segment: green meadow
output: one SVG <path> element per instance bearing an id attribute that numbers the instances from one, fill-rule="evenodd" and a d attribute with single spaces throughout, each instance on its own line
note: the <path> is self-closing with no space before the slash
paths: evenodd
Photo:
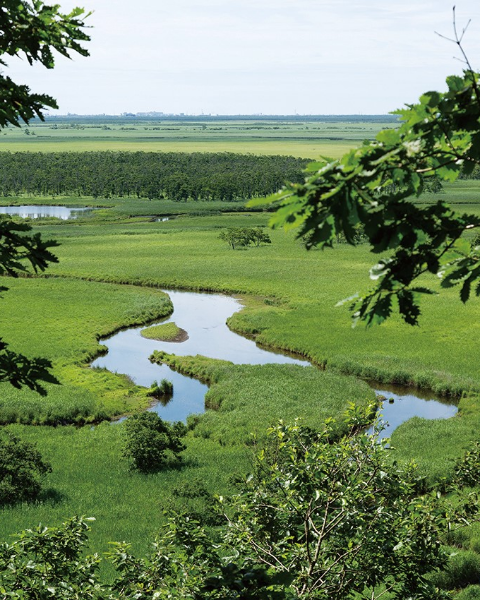
<path id="1" fill-rule="evenodd" d="M 192 510 L 207 522 L 211 517 L 209 495 L 231 492 L 235 477 L 248 471 L 253 450 L 268 426 L 280 418 L 291 420 L 298 417 L 313 428 L 330 416 L 340 421 L 350 402 L 362 404 L 375 399 L 364 379 L 429 389 L 459 402 L 459 415 L 444 422 L 413 419 L 399 427 L 392 436 L 393 458 L 414 461 L 431 481 L 450 476 L 455 460 L 477 436 L 480 425 L 480 374 L 474 341 L 480 329 L 480 308 L 476 299 L 461 305 L 456 289 L 423 299 L 421 327 L 409 328 L 396 317 L 377 328 L 351 327 L 348 306 L 335 306 L 341 300 L 369 288 L 368 268 L 378 260 L 364 244 L 354 247 L 339 243 L 332 250 L 307 252 L 293 232 L 270 230 L 271 244 L 232 250 L 218 235 L 228 227 L 267 227 L 271 214 L 235 203 L 75 197 L 36 198 L 20 196 L 2 199 L 1 204 L 39 203 L 97 207 L 92 213 L 69 222 L 50 218 L 31 222 L 35 231 L 60 243 L 55 252 L 60 260 L 40 276 L 6 280 L 9 290 L 2 297 L 2 337 L 16 351 L 49 358 L 61 386 L 49 385 L 46 398 L 1 384 L 0 423 L 38 445 L 43 457 L 52 463 L 53 472 L 47 476 L 44 493 L 38 502 L 1 508 L 0 538 L 5 539 L 18 530 L 41 523 L 55 525 L 74 513 L 97 517 L 91 534 L 91 550 L 106 552 L 109 541 L 131 541 L 135 553 L 144 554 L 163 520 L 165 509 Z M 162 356 L 177 369 L 209 383 L 205 414 L 190 417 L 183 465 L 150 475 L 135 474 L 122 456 L 123 425 L 101 422 L 147 408 L 151 402 L 146 389 L 134 384 L 128 377 L 88 366 L 92 359 L 104 351 L 99 339 L 127 326 L 151 323 L 172 313 L 172 306 L 162 288 L 224 292 L 241 298 L 244 308 L 229 319 L 229 327 L 269 348 L 299 353 L 319 368 L 290 365 L 243 366 L 196 357 Z M 54 130 L 49 123 L 32 127 L 36 135 L 9 130 L 0 139 L 1 150 L 48 150 L 50 144 L 74 150 L 108 148 L 108 144 L 145 144 L 151 150 L 176 149 L 191 142 L 179 140 L 181 130 L 121 130 L 122 123 L 107 129 Z M 214 149 L 243 151 L 241 144 L 250 144 L 251 152 L 268 153 L 269 144 L 278 144 L 288 154 L 303 156 L 308 144 L 331 146 L 328 155 L 337 156 L 362 136 L 361 123 L 337 133 L 340 140 L 327 139 L 327 125 L 308 123 L 283 130 L 285 139 L 270 140 L 280 132 L 269 122 L 261 132 L 233 127 L 231 123 L 214 125 L 230 129 L 207 132 L 200 123 L 193 142 Z M 463 212 L 480 212 L 480 185 L 472 180 L 446 185 L 442 194 L 424 196 L 425 203 L 441 198 Z M 424 283 L 439 291 L 439 281 L 426 277 Z M 191 493 L 192 482 L 198 487 L 197 495 Z M 372 135 L 378 125 L 369 124 Z"/>
<path id="2" fill-rule="evenodd" d="M 168 117 L 153 120 L 149 119 L 122 117 L 88 120 L 72 116 L 68 118 L 51 118 L 44 123 L 34 122 L 27 128 L 10 128 L 0 132 L 0 151 L 56 151 L 74 151 L 78 152 L 108 150 L 114 151 L 203 152 L 229 152 L 271 155 L 283 154 L 306 158 L 316 158 L 320 156 L 338 157 L 365 139 L 373 139 L 378 131 L 387 127 L 395 127 L 395 119 L 386 117 L 371 120 L 354 117 L 338 121 L 324 122 L 313 117 L 298 117 L 294 119 L 262 120 L 261 116 L 255 120 L 224 120 L 220 118 L 206 119 L 185 119 Z"/>

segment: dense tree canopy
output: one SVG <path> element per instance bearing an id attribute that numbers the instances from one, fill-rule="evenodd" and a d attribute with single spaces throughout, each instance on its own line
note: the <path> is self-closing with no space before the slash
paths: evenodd
<path id="1" fill-rule="evenodd" d="M 48 153 L 34 152 L 0 153 L 0 196 L 24 194 L 57 196 L 63 194 L 98 197 L 133 197 L 155 199 L 167 198 L 174 201 L 208 201 L 212 200 L 231 201 L 246 200 L 256 196 L 266 196 L 275 192 L 288 180 L 296 182 L 304 181 L 302 170 L 307 165 L 308 160 L 285 156 L 259 156 L 229 153 L 137 152 L 75 152 Z"/>

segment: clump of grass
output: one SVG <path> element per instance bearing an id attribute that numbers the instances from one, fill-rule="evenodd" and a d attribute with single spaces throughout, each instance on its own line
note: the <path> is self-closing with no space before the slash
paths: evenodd
<path id="1" fill-rule="evenodd" d="M 445 571 L 433 574 L 433 578 L 436 584 L 442 589 L 448 590 L 462 588 L 472 584 L 478 584 L 480 569 L 480 556 L 472 551 L 466 551 L 453 549 L 453 551 L 449 558 Z"/>
<path id="2" fill-rule="evenodd" d="M 157 398 L 161 398 L 167 396 L 173 396 L 173 383 L 165 379 L 161 379 L 160 384 L 156 382 L 158 381 L 153 381 L 150 388 L 147 392 L 147 396 Z"/>
<path id="3" fill-rule="evenodd" d="M 252 433 L 259 439 L 263 437 L 267 428 L 281 419 L 288 421 L 300 417 L 305 424 L 312 427 L 321 426 L 327 417 L 338 416 L 339 430 L 343 427 L 341 416 L 347 409 L 350 401 L 363 405 L 375 399 L 374 391 L 364 383 L 353 378 L 319 370 L 315 368 L 289 364 L 240 365 L 199 356 L 182 357 L 156 351 L 150 360 L 167 364 L 175 370 L 208 383 L 210 388 L 205 397 L 206 413 L 189 418 L 189 425 L 193 430 L 192 435 L 199 438 L 210 439 L 226 446 L 252 442 Z"/>
<path id="4" fill-rule="evenodd" d="M 186 331 L 180 328 L 173 322 L 163 324 L 155 325 L 142 330 L 140 331 L 141 335 L 146 338 L 160 341 L 175 342 L 182 342 L 188 340 L 188 335 Z"/>

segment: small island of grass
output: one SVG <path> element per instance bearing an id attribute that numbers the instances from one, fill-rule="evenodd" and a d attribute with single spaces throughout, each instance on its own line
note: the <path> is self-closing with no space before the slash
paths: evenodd
<path id="1" fill-rule="evenodd" d="M 185 342 L 188 338 L 188 333 L 184 330 L 180 328 L 173 322 L 152 326 L 142 330 L 141 335 L 146 338 L 160 341 L 173 342 Z"/>

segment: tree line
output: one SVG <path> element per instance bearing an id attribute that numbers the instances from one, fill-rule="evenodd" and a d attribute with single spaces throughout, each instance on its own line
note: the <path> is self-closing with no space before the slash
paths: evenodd
<path id="1" fill-rule="evenodd" d="M 0 152 L 0 195 L 5 196 L 25 194 L 38 195 L 75 195 L 107 198 L 114 197 L 132 197 L 154 199 L 169 199 L 174 201 L 201 200 L 241 201 L 258 196 L 267 196 L 281 188 L 286 181 L 303 182 L 302 170 L 309 161 L 289 156 L 259 156 L 233 153 L 123 152 L 102 151 L 77 153 L 67 152 L 50 153 L 32 152 Z"/>

